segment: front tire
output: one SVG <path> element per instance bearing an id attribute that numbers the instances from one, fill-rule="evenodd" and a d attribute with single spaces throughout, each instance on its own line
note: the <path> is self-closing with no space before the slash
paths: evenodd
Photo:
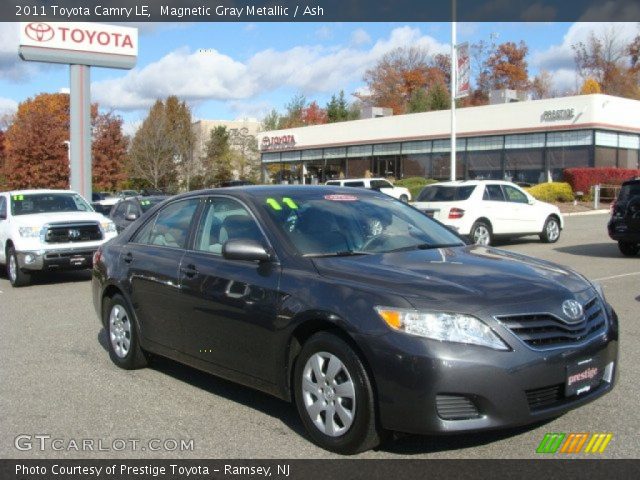
<path id="1" fill-rule="evenodd" d="M 120 295 L 115 295 L 105 302 L 103 310 L 103 319 L 106 326 L 108 347 L 109 355 L 114 364 L 121 368 L 129 370 L 141 368 L 146 366 L 148 362 L 140 346 L 139 338 L 133 315 L 124 298 Z"/>
<path id="2" fill-rule="evenodd" d="M 549 216 L 544 225 L 543 230 L 540 235 L 541 241 L 545 243 L 553 243 L 557 242 L 560 236 L 560 224 L 558 219 L 553 216 Z"/>
<path id="3" fill-rule="evenodd" d="M 637 255 L 640 250 L 640 244 L 632 242 L 619 241 L 618 246 L 621 253 L 626 256 L 633 256 Z"/>
<path id="4" fill-rule="evenodd" d="M 20 287 L 28 285 L 30 282 L 31 277 L 29 273 L 25 273 L 22 269 L 21 271 L 16 253 L 13 245 L 7 249 L 6 261 L 7 275 L 12 286 L 13 287 Z"/>
<path id="5" fill-rule="evenodd" d="M 408 203 L 409 201 L 409 199 L 407 195 L 403 194 L 401 196 L 400 194 L 399 200 L 403 202 L 404 203 Z"/>
<path id="6" fill-rule="evenodd" d="M 326 450 L 347 455 L 358 453 L 375 447 L 381 442 L 383 433 L 377 421 L 375 399 L 372 383 L 360 358 L 346 342 L 339 337 L 327 332 L 321 332 L 312 336 L 304 345 L 295 363 L 294 378 L 295 401 L 301 420 L 313 442 Z"/>
<path id="7" fill-rule="evenodd" d="M 484 221 L 476 221 L 473 225 L 470 231 L 469 237 L 472 242 L 477 245 L 488 246 L 493 242 L 491 227 Z"/>

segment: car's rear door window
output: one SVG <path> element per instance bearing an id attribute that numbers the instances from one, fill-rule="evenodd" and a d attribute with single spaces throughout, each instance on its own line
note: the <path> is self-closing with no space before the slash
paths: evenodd
<path id="1" fill-rule="evenodd" d="M 483 194 L 483 200 L 490 201 L 505 201 L 505 197 L 502 189 L 499 184 L 490 184 L 485 186 L 485 190 Z"/>
<path id="2" fill-rule="evenodd" d="M 359 188 L 365 187 L 365 185 L 363 181 L 352 181 L 350 182 L 344 182 L 344 186 L 347 187 L 361 187 Z"/>

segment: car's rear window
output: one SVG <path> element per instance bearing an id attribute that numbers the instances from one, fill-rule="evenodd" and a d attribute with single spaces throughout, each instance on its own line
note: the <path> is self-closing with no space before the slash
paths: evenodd
<path id="1" fill-rule="evenodd" d="M 422 202 L 446 202 L 467 200 L 469 198 L 476 187 L 475 185 L 468 186 L 442 186 L 434 185 L 425 187 L 419 194 L 417 201 Z"/>
<path id="2" fill-rule="evenodd" d="M 623 186 L 620 191 L 618 201 L 621 202 L 625 202 L 629 200 L 633 197 L 640 196 L 640 183 L 635 183 L 633 184 L 628 184 Z"/>

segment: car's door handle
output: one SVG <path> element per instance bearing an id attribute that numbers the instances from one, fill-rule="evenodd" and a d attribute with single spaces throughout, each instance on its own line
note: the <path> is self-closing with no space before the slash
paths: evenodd
<path id="1" fill-rule="evenodd" d="M 124 255 L 123 260 L 126 263 L 130 264 L 133 260 L 133 256 L 131 252 L 129 252 Z"/>
<path id="2" fill-rule="evenodd" d="M 199 273 L 197 269 L 194 264 L 190 264 L 188 265 L 180 268 L 181 273 L 183 273 L 186 277 L 191 278 L 195 277 Z"/>

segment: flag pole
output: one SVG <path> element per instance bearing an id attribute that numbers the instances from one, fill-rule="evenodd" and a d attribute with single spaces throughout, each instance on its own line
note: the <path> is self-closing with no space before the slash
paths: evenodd
<path id="1" fill-rule="evenodd" d="M 452 6 L 451 39 L 451 72 L 450 77 L 451 85 L 450 89 L 451 105 L 450 109 L 451 125 L 450 170 L 450 180 L 455 182 L 456 178 L 456 122 L 455 101 L 457 86 L 457 73 L 456 30 L 456 0 L 452 0 Z"/>

